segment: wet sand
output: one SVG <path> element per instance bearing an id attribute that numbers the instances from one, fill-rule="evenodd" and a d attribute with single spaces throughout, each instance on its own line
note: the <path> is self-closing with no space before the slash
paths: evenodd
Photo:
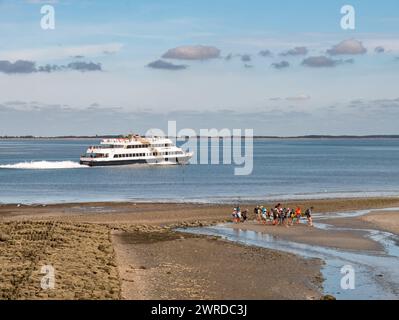
<path id="1" fill-rule="evenodd" d="M 379 244 L 365 237 L 363 232 L 325 230 L 309 227 L 304 224 L 296 225 L 287 227 L 281 226 L 263 225 L 253 221 L 242 224 L 236 224 L 229 226 L 234 229 L 247 230 L 266 233 L 284 240 L 333 248 L 348 250 L 378 251 L 383 249 Z"/>
<path id="2" fill-rule="evenodd" d="M 235 300 L 258 299 L 319 299 L 322 279 L 320 272 L 321 261 L 300 259 L 293 255 L 269 250 L 238 245 L 215 238 L 194 236 L 185 234 L 167 234 L 154 238 L 154 234 L 132 233 L 124 233 L 116 232 L 113 237 L 117 254 L 122 282 L 122 298 L 127 299 L 230 299 Z M 278 270 L 279 277 L 273 270 Z"/>
<path id="3" fill-rule="evenodd" d="M 55 218 L 58 220 L 62 220 L 74 222 L 81 222 L 111 224 L 115 223 L 160 225 L 184 222 L 207 221 L 219 221 L 230 220 L 230 215 L 232 210 L 233 204 L 204 204 L 182 203 L 148 203 L 106 202 L 95 202 L 91 203 L 72 203 L 48 205 L 34 205 L 0 204 L 0 221 L 7 221 L 45 219 Z M 399 207 L 399 198 L 355 198 L 351 199 L 336 199 L 316 200 L 294 201 L 284 202 L 285 207 L 291 207 L 300 206 L 303 208 L 314 206 L 316 213 L 324 213 L 357 210 L 375 208 Z M 248 209 L 251 214 L 256 203 L 239 203 L 242 209 Z M 261 204 L 267 207 L 273 207 L 276 203 L 266 203 Z"/>
<path id="4" fill-rule="evenodd" d="M 179 234 L 171 230 L 176 227 L 200 226 L 230 221 L 232 205 L 197 204 L 123 203 L 84 203 L 80 204 L 63 204 L 40 206 L 0 205 L 0 255 L 1 277 L 5 279 L 0 288 L 1 298 L 21 299 L 25 298 L 84 299 L 193 299 L 304 299 L 319 298 L 321 294 L 320 261 L 303 259 L 297 256 L 272 250 L 242 246 L 209 237 L 197 237 Z M 249 222 L 244 226 L 293 241 L 353 250 L 379 250 L 378 244 L 364 237 L 361 232 L 347 232 L 318 230 L 304 226 L 296 226 L 292 228 L 265 226 Z M 337 199 L 293 202 L 285 205 L 315 206 L 315 213 L 322 213 L 375 208 L 399 207 L 399 199 L 395 198 L 377 199 Z M 348 218 L 340 223 L 359 227 L 392 228 L 397 225 L 398 216 L 387 213 L 373 214 L 364 217 Z M 45 263 L 55 265 L 60 271 L 56 279 L 58 287 L 53 291 L 43 291 L 40 287 L 39 266 Z M 54 223 L 59 227 L 56 233 L 40 230 L 47 223 Z M 277 277 L 269 270 L 282 270 L 285 277 Z M 240 208 L 247 208 L 252 212 L 253 204 L 242 204 Z M 43 252 L 36 248 L 47 248 Z"/>
<path id="5" fill-rule="evenodd" d="M 361 220 L 374 226 L 377 226 L 377 228 L 383 230 L 399 235 L 399 211 L 386 212 L 382 212 L 377 210 L 371 213 L 360 218 Z"/>

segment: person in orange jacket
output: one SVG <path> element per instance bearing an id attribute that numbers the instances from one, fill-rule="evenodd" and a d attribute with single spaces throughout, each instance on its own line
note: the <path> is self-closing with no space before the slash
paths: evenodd
<path id="1" fill-rule="evenodd" d="M 297 207 L 295 211 L 296 220 L 296 224 L 299 224 L 300 223 L 300 219 L 302 215 L 301 208 L 299 207 Z"/>

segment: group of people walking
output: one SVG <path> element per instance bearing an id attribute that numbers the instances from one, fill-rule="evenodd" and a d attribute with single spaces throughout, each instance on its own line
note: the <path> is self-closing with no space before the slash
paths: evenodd
<path id="1" fill-rule="evenodd" d="M 259 206 L 259 205 L 254 208 L 254 212 L 256 219 L 259 223 L 272 225 L 277 226 L 277 225 L 289 227 L 300 223 L 301 218 L 306 218 L 307 222 L 307 225 L 312 227 L 313 225 L 312 215 L 313 207 L 308 208 L 303 212 L 299 205 L 296 209 L 283 207 L 280 202 L 273 208 L 269 209 L 263 206 Z M 242 211 L 240 207 L 238 206 L 233 209 L 232 217 L 234 223 L 242 223 L 248 220 L 248 209 Z"/>

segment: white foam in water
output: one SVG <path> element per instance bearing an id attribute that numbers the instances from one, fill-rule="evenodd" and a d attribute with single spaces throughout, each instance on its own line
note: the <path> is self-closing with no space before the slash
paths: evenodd
<path id="1" fill-rule="evenodd" d="M 80 165 L 79 163 L 71 161 L 33 161 L 31 162 L 24 162 L 13 164 L 0 165 L 0 169 L 14 169 L 33 170 L 66 169 L 86 168 L 88 166 Z"/>

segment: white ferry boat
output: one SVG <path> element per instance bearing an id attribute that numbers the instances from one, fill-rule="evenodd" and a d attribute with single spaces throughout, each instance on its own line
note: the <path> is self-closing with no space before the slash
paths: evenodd
<path id="1" fill-rule="evenodd" d="M 87 149 L 86 154 L 82 155 L 80 159 L 80 164 L 90 166 L 108 166 L 138 164 L 157 164 L 161 165 L 178 164 L 187 164 L 192 157 L 194 153 L 185 152 L 180 148 L 174 145 L 170 139 L 162 137 L 142 137 L 138 135 L 133 135 L 126 138 L 114 139 L 105 139 L 101 141 L 100 145 L 96 146 L 92 146 Z"/>

